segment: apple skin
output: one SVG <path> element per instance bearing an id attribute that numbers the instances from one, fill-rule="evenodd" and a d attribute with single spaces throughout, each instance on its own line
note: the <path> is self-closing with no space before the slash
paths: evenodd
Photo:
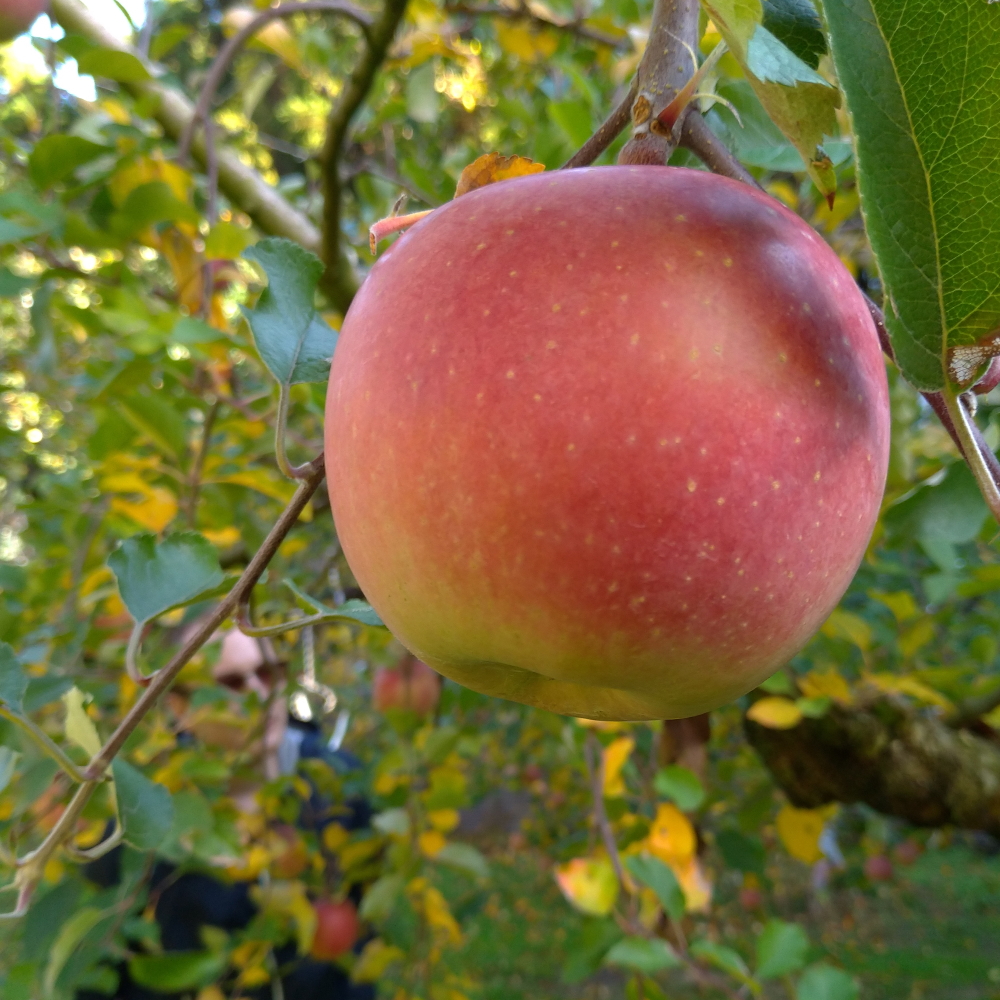
<path id="1" fill-rule="evenodd" d="M 48 0 L 2 0 L 2 8 L 0 8 L 0 43 L 8 41 L 27 31 L 38 17 L 48 9 Z"/>
<path id="2" fill-rule="evenodd" d="M 440 698 L 441 682 L 439 675 L 424 663 L 409 655 L 393 668 L 380 667 L 376 670 L 373 682 L 373 704 L 376 711 L 399 710 L 411 711 L 420 716 L 428 715 L 436 706 Z"/>
<path id="3" fill-rule="evenodd" d="M 894 876 L 894 867 L 889 857 L 883 854 L 869 856 L 865 862 L 863 868 L 865 876 L 872 882 L 879 882 L 890 881 Z"/>
<path id="4" fill-rule="evenodd" d="M 478 189 L 438 209 L 402 236 L 376 263 L 346 316 L 331 369 L 326 412 L 327 479 L 339 539 L 360 586 L 397 639 L 435 670 L 475 690 L 575 716 L 624 720 L 682 718 L 710 710 L 752 689 L 799 650 L 835 606 L 855 572 L 877 517 L 888 460 L 889 406 L 883 358 L 864 298 L 834 252 L 802 220 L 763 193 L 726 178 L 688 169 L 645 166 L 587 168 L 512 179 Z"/>
<path id="5" fill-rule="evenodd" d="M 326 961 L 334 960 L 352 949 L 360 934 L 360 924 L 355 907 L 350 901 L 336 902 L 321 900 L 314 905 L 317 921 L 317 925 L 310 955 L 317 960 Z"/>

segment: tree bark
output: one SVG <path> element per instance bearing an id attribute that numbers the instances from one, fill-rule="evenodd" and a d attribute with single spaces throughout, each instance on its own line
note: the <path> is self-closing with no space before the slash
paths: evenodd
<path id="1" fill-rule="evenodd" d="M 876 810 L 922 827 L 954 826 L 985 831 L 1000 837 L 1000 744 L 966 729 L 954 729 L 942 720 L 895 697 L 872 688 L 862 689 L 851 707 L 834 703 L 822 718 L 806 719 L 790 730 L 769 729 L 744 718 L 745 734 L 793 805 L 813 809 L 832 802 L 863 802 Z"/>

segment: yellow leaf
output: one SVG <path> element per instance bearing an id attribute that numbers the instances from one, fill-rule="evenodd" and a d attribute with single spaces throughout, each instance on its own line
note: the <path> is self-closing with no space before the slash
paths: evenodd
<path id="1" fill-rule="evenodd" d="M 478 188 L 497 182 L 519 176 L 534 174 L 545 170 L 544 164 L 538 163 L 527 158 L 515 155 L 506 157 L 497 152 L 492 152 L 481 156 L 463 169 L 457 185 L 455 194 L 456 198 Z"/>
<path id="2" fill-rule="evenodd" d="M 434 829 L 444 833 L 449 832 L 457 827 L 460 821 L 460 813 L 455 809 L 441 809 L 430 811 L 427 815 L 428 821 Z"/>
<path id="3" fill-rule="evenodd" d="M 403 961 L 405 954 L 400 948 L 388 944 L 380 938 L 375 938 L 367 943 L 352 968 L 351 977 L 354 982 L 365 982 L 374 983 L 382 980 L 389 966 Z"/>
<path id="4" fill-rule="evenodd" d="M 110 504 L 110 509 L 129 518 L 145 528 L 155 533 L 162 531 L 176 516 L 178 509 L 177 500 L 170 491 L 162 487 L 149 487 L 145 499 L 139 502 L 131 502 L 118 497 L 112 497 Z"/>
<path id="5" fill-rule="evenodd" d="M 256 47 L 263 47 L 278 55 L 288 66 L 299 71 L 304 69 L 298 45 L 293 35 L 281 20 L 273 20 L 257 31 L 253 37 Z M 228 36 L 235 34 L 252 21 L 259 13 L 244 7 L 233 7 L 225 12 L 222 23 L 224 33 Z"/>
<path id="6" fill-rule="evenodd" d="M 828 817 L 825 811 L 805 809 L 798 809 L 789 805 L 784 805 L 776 818 L 776 825 L 779 836 L 785 847 L 791 855 L 807 864 L 813 864 L 823 856 L 819 846 L 819 841 Z"/>
<path id="7" fill-rule="evenodd" d="M 289 919 L 295 925 L 295 934 L 300 954 L 308 954 L 315 936 L 317 918 L 314 909 L 307 896 L 304 885 L 300 882 L 292 881 L 274 880 L 266 886 L 254 886 L 251 890 L 251 895 L 254 901 L 264 912 Z"/>
<path id="8" fill-rule="evenodd" d="M 432 858 L 438 854 L 447 844 L 446 838 L 438 830 L 430 830 L 421 833 L 418 839 L 419 848 L 424 855 Z"/>
<path id="9" fill-rule="evenodd" d="M 614 908 L 619 892 L 619 882 L 610 859 L 606 855 L 587 858 L 577 858 L 555 868 L 556 881 L 567 900 L 576 908 L 587 915 L 606 916 Z"/>
<path id="10" fill-rule="evenodd" d="M 504 51 L 526 62 L 535 62 L 550 58 L 558 48 L 558 38 L 554 31 L 547 29 L 535 29 L 524 22 L 516 21 L 498 21 L 495 27 L 498 42 Z"/>
<path id="11" fill-rule="evenodd" d="M 685 865 L 694 857 L 697 845 L 697 838 L 693 826 L 687 816 L 672 803 L 662 803 L 658 806 L 656 816 L 651 827 L 647 842 L 648 850 L 669 865 L 678 864 Z"/>
<path id="12" fill-rule="evenodd" d="M 777 696 L 768 696 L 758 700 L 747 710 L 746 717 L 763 726 L 774 729 L 788 729 L 793 728 L 801 722 L 803 715 L 801 709 L 790 699 Z"/>
<path id="13" fill-rule="evenodd" d="M 689 912 L 706 912 L 710 907 L 712 896 L 712 886 L 698 858 L 694 857 L 685 865 L 679 865 L 675 864 L 671 866 L 685 897 L 685 909 Z"/>
<path id="14" fill-rule="evenodd" d="M 447 942 L 454 945 L 462 944 L 461 931 L 451 912 L 445 899 L 439 890 L 429 884 L 426 878 L 419 877 L 411 881 L 408 888 L 416 903 L 421 906 L 425 917 L 432 930 L 437 932 L 435 936 L 442 938 Z"/>
<path id="15" fill-rule="evenodd" d="M 907 658 L 911 658 L 921 648 L 933 639 L 935 634 L 935 624 L 933 618 L 927 616 L 916 622 L 898 637 L 897 642 L 901 652 Z"/>
<path id="16" fill-rule="evenodd" d="M 218 986 L 214 985 L 210 985 L 200 990 L 197 995 L 196 1000 L 226 1000 L 226 996 Z"/>
<path id="17" fill-rule="evenodd" d="M 129 194 L 137 188 L 145 184 L 157 181 L 164 181 L 178 200 L 188 202 L 193 180 L 189 173 L 175 164 L 157 156 L 141 158 L 117 170 L 108 183 L 112 200 L 116 207 L 123 205 Z"/>
<path id="18" fill-rule="evenodd" d="M 852 694 L 849 686 L 845 679 L 841 676 L 833 665 L 823 670 L 814 670 L 798 680 L 802 693 L 809 698 L 826 697 L 845 705 L 851 704 Z"/>
<path id="19" fill-rule="evenodd" d="M 62 699 L 66 708 L 65 733 L 67 739 L 92 757 L 99 753 L 102 745 L 94 724 L 86 712 L 83 693 L 75 686 L 64 694 Z"/>
<path id="20" fill-rule="evenodd" d="M 322 836 L 323 843 L 327 850 L 334 853 L 338 852 L 349 839 L 349 834 L 347 830 L 338 823 L 330 823 L 324 828 Z"/>
<path id="21" fill-rule="evenodd" d="M 944 695 L 912 676 L 900 676 L 888 673 L 867 674 L 864 679 L 886 693 L 900 693 L 905 694 L 920 702 L 939 707 L 946 711 L 951 711 L 954 707 L 952 702 Z"/>
<path id="22" fill-rule="evenodd" d="M 821 628 L 822 633 L 831 638 L 839 638 L 849 641 L 863 651 L 870 649 L 872 638 L 870 626 L 859 615 L 837 608 L 829 617 Z"/>
<path id="23" fill-rule="evenodd" d="M 339 852 L 340 867 L 345 872 L 371 859 L 382 849 L 383 843 L 378 839 L 371 839 L 352 841 L 344 845 Z"/>
<path id="24" fill-rule="evenodd" d="M 633 739 L 629 737 L 620 737 L 607 746 L 603 752 L 603 793 L 605 797 L 617 797 L 625 794 L 625 786 L 621 773 L 622 768 L 629 758 L 635 744 Z"/>
<path id="25" fill-rule="evenodd" d="M 901 591 L 886 593 L 870 590 L 868 595 L 888 607 L 898 621 L 902 623 L 919 616 L 922 612 L 910 591 Z"/>
<path id="26" fill-rule="evenodd" d="M 245 486 L 287 505 L 296 488 L 295 484 L 271 470 L 259 467 L 253 467 L 225 474 L 206 477 L 205 481 L 218 484 L 229 484 Z"/>
<path id="27" fill-rule="evenodd" d="M 215 530 L 209 529 L 202 529 L 201 532 L 212 544 L 221 549 L 231 548 L 239 542 L 241 535 L 239 528 L 231 525 L 220 529 Z"/>

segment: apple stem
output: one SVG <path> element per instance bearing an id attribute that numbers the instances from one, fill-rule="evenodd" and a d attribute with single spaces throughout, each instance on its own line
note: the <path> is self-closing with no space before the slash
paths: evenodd
<path id="1" fill-rule="evenodd" d="M 393 233 L 405 230 L 428 215 L 434 210 L 424 210 L 424 211 L 402 215 L 392 215 L 377 222 L 370 227 L 370 249 L 373 254 L 377 253 L 377 244 Z"/>
<path id="2" fill-rule="evenodd" d="M 290 400 L 290 387 L 289 383 L 281 382 L 279 389 L 279 399 L 275 430 L 275 455 L 277 464 L 281 472 L 288 478 L 295 480 L 301 480 L 307 478 L 311 472 L 309 463 L 297 466 L 291 465 L 287 457 L 285 441 L 287 426 L 287 419 Z"/>
<path id="3" fill-rule="evenodd" d="M 986 444 L 975 432 L 972 418 L 960 392 L 949 384 L 941 393 L 947 411 L 951 418 L 960 441 L 965 458 L 983 497 L 995 520 L 1000 524 L 1000 488 L 982 451 Z"/>

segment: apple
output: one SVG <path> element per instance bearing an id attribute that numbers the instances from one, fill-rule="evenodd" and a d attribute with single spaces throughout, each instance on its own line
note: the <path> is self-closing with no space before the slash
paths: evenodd
<path id="1" fill-rule="evenodd" d="M 360 935 L 360 924 L 355 907 L 350 901 L 336 902 L 329 900 L 321 900 L 314 905 L 317 921 L 316 931 L 311 950 L 312 957 L 322 961 L 329 961 L 337 958 L 351 949 Z"/>
<path id="2" fill-rule="evenodd" d="M 752 912 L 762 909 L 764 902 L 764 898 L 761 889 L 755 886 L 745 886 L 740 889 L 738 898 L 741 906 L 745 911 Z"/>
<path id="3" fill-rule="evenodd" d="M 888 462 L 889 410 L 884 362 L 866 301 L 834 252 L 805 222 L 761 191 L 723 177 L 677 167 L 582 168 L 501 181 L 463 195 L 420 220 L 377 261 L 346 316 L 331 368 L 326 415 L 327 480 L 339 539 L 359 584 L 395 637 L 433 669 L 477 691 L 575 716 L 624 720 L 681 718 L 706 712 L 752 689 L 800 649 L 836 605 L 856 570 L 877 517 Z"/>
<path id="4" fill-rule="evenodd" d="M 894 875 L 894 870 L 893 865 L 889 857 L 883 854 L 869 856 L 864 863 L 864 874 L 870 881 L 877 882 L 882 882 L 891 880 Z"/>
<path id="5" fill-rule="evenodd" d="M 893 858 L 899 865 L 908 866 L 914 864 L 919 859 L 923 852 L 923 849 L 920 843 L 912 839 L 907 839 L 896 845 L 893 851 Z"/>
<path id="6" fill-rule="evenodd" d="M 424 663 L 409 654 L 394 668 L 381 667 L 376 670 L 373 682 L 373 705 L 381 713 L 391 709 L 412 711 L 421 716 L 429 714 L 436 706 L 440 697 L 441 683 L 439 675 Z"/>
<path id="7" fill-rule="evenodd" d="M 10 40 L 27 31 L 38 17 L 48 9 L 48 0 L 2 0 L 0 7 L 0 43 Z"/>

